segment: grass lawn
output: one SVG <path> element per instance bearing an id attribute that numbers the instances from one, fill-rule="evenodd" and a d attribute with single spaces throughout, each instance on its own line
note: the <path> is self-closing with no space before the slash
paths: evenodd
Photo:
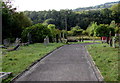
<path id="1" fill-rule="evenodd" d="M 2 63 L 3 61 L 2 66 L 2 71 L 5 72 L 12 72 L 12 75 L 14 76 L 10 76 L 9 79 L 3 81 L 5 82 L 9 81 L 11 79 L 27 68 L 27 67 L 31 65 L 32 63 L 33 62 L 39 59 L 45 55 L 46 54 L 50 52 L 56 48 L 61 46 L 64 44 L 60 43 L 50 43 L 49 45 L 45 46 L 44 44 L 40 43 L 35 43 L 37 44 L 32 44 L 28 46 L 22 46 L 18 49 L 20 50 L 8 52 L 3 49 L 3 54 L 2 59 L 3 59 Z"/>
<path id="2" fill-rule="evenodd" d="M 93 42 L 94 41 L 88 40 L 86 41 L 85 39 L 84 42 L 69 42 L 69 44 L 75 44 L 86 43 L 101 43 L 101 41 L 97 41 L 97 40 Z"/>
<path id="3" fill-rule="evenodd" d="M 95 62 L 102 75 L 103 76 L 105 81 L 118 81 L 119 80 L 120 81 L 119 77 L 120 78 L 119 76 L 118 78 L 118 61 L 120 61 L 120 59 L 117 58 L 119 58 L 118 55 L 118 50 L 120 49 L 111 47 L 110 48 L 108 44 L 95 44 L 93 45 L 88 45 L 87 48 L 90 54 L 93 58 L 93 59 Z"/>

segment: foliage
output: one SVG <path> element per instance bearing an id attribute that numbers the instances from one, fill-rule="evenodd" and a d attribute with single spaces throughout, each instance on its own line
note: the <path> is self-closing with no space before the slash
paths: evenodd
<path id="1" fill-rule="evenodd" d="M 73 34 L 73 36 L 81 35 L 83 30 L 84 29 L 82 29 L 78 26 L 74 26 L 76 27 L 72 27 L 71 31 Z"/>
<path id="2" fill-rule="evenodd" d="M 40 23 L 36 24 L 32 26 L 28 27 L 23 30 L 22 35 L 23 41 L 28 41 L 26 40 L 27 38 L 28 33 L 32 34 L 31 35 L 32 41 L 33 43 L 38 42 L 43 42 L 45 37 L 47 36 L 51 36 L 49 35 L 51 34 L 49 29 L 47 28 L 48 27 Z"/>
<path id="3" fill-rule="evenodd" d="M 120 18 L 119 14 L 120 16 L 120 9 L 119 11 L 120 7 L 120 3 L 114 5 L 110 8 L 112 11 L 112 17 L 116 19 L 115 22 L 119 23 Z"/>
<path id="4" fill-rule="evenodd" d="M 102 37 L 103 36 L 109 37 L 110 36 L 110 32 L 111 32 L 111 36 L 114 36 L 115 33 L 114 28 L 109 27 L 109 25 L 104 24 L 100 24 L 96 30 L 96 36 Z"/>
<path id="5" fill-rule="evenodd" d="M 50 37 L 50 41 L 53 42 L 54 42 L 54 38 L 56 38 L 57 32 L 57 30 L 54 24 L 50 24 L 47 26 L 50 31 L 51 35 L 48 37 Z"/>
<path id="6" fill-rule="evenodd" d="M 67 31 L 68 36 L 72 36 L 73 34 L 73 32 L 71 31 Z"/>
<path id="7" fill-rule="evenodd" d="M 25 15 L 23 14 L 25 13 L 19 12 L 14 11 L 16 10 L 16 8 L 12 8 L 12 4 L 11 6 L 10 1 L 5 1 L 7 2 L 2 2 L 2 33 L 3 39 L 8 38 L 12 38 L 21 37 L 21 33 L 24 26 L 25 27 L 30 26 L 32 23 L 33 22 L 29 19 L 31 18 L 29 18 Z"/>
<path id="8" fill-rule="evenodd" d="M 88 32 L 85 30 L 83 30 L 82 33 L 82 35 L 88 35 Z"/>
<path id="9" fill-rule="evenodd" d="M 51 18 L 50 19 L 46 19 L 43 23 L 48 25 L 49 24 L 54 24 L 54 22 L 55 20 Z"/>
<path id="10" fill-rule="evenodd" d="M 48 27 L 49 31 L 50 30 L 52 38 L 53 37 L 57 36 L 56 35 L 55 31 L 56 33 L 55 25 L 54 24 L 49 24 Z"/>
<path id="11" fill-rule="evenodd" d="M 119 4 L 118 7 L 114 10 L 113 5 L 112 9 L 104 8 L 106 9 L 96 10 L 84 11 L 78 12 L 80 11 L 76 12 L 75 12 L 71 10 L 62 10 L 58 11 L 54 10 L 44 11 L 37 11 L 39 12 L 33 11 L 25 11 L 24 13 L 31 18 L 34 24 L 41 23 L 45 23 L 47 20 L 48 25 L 49 23 L 51 24 L 55 24 L 57 28 L 61 30 L 65 29 L 66 25 L 67 27 L 68 32 L 69 31 L 71 30 L 71 27 L 73 27 L 77 25 L 81 27 L 81 29 L 82 29 L 86 30 L 89 24 L 94 21 L 95 22 L 97 22 L 97 24 L 110 24 L 112 20 L 115 20 L 116 23 L 119 23 L 120 17 L 119 15 L 120 11 L 119 12 L 120 7 L 118 10 Z M 67 22 L 67 25 L 66 24 Z"/>
<path id="12" fill-rule="evenodd" d="M 120 35 L 120 27 L 116 27 L 115 29 L 115 33 L 119 33 Z"/>
<path id="13" fill-rule="evenodd" d="M 91 22 L 91 23 L 86 30 L 86 32 L 87 32 L 89 36 L 96 36 L 96 31 L 97 27 L 98 27 L 96 22 Z"/>
<path id="14" fill-rule="evenodd" d="M 115 29 L 115 33 L 120 33 L 120 26 L 116 24 L 114 20 L 112 22 L 111 20 L 110 27 Z"/>

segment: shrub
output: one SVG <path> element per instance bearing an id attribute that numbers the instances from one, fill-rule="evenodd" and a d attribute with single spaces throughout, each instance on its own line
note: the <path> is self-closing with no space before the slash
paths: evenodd
<path id="1" fill-rule="evenodd" d="M 40 23 L 39 23 L 37 24 L 36 24 L 32 26 L 28 27 L 23 30 L 22 35 L 23 42 L 27 42 L 28 38 L 27 36 L 29 32 L 31 35 L 31 39 L 33 43 L 39 42 L 43 42 L 45 37 L 50 35 L 51 34 L 49 29 L 47 28 L 48 27 Z"/>

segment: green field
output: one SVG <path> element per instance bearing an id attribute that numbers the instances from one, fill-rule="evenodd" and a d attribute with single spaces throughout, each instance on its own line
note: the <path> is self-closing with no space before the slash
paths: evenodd
<path id="1" fill-rule="evenodd" d="M 118 76 L 118 60 L 119 62 L 118 55 L 118 48 L 109 47 L 109 45 L 107 44 L 96 44 L 92 45 L 88 45 L 87 48 L 89 52 L 96 64 L 101 73 L 104 78 L 105 81 L 118 81 L 119 80 L 120 81 L 119 77 Z"/>
<path id="2" fill-rule="evenodd" d="M 32 44 L 28 46 L 24 46 L 20 47 L 17 51 L 13 51 L 9 52 L 5 51 L 5 49 L 3 49 L 3 58 L 2 56 L 3 61 L 2 68 L 3 72 L 12 72 L 12 76 L 10 77 L 9 78 L 9 79 L 3 81 L 7 81 L 14 77 L 24 70 L 29 66 L 35 61 L 46 55 L 48 53 L 54 50 L 54 49 L 63 45 L 62 43 L 50 43 L 49 45 L 45 46 L 44 44 L 40 43 L 35 43 L 37 44 Z"/>

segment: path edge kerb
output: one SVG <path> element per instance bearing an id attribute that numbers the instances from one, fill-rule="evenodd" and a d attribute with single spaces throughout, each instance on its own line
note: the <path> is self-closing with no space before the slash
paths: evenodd
<path id="1" fill-rule="evenodd" d="M 63 44 L 62 46 L 60 46 L 56 48 L 50 52 L 44 55 L 44 56 L 37 60 L 33 62 L 33 63 L 20 73 L 11 80 L 10 83 L 14 83 L 19 77 L 23 75 L 26 71 L 30 70 L 31 66 L 32 67 L 43 59 L 56 50 L 64 46 Z"/>
<path id="2" fill-rule="evenodd" d="M 86 54 L 91 65 L 92 66 L 97 78 L 98 78 L 99 81 L 104 81 L 104 77 L 102 75 L 100 71 L 96 65 L 92 57 L 88 51 L 86 46 L 84 46 L 87 53 L 88 54 Z"/>

